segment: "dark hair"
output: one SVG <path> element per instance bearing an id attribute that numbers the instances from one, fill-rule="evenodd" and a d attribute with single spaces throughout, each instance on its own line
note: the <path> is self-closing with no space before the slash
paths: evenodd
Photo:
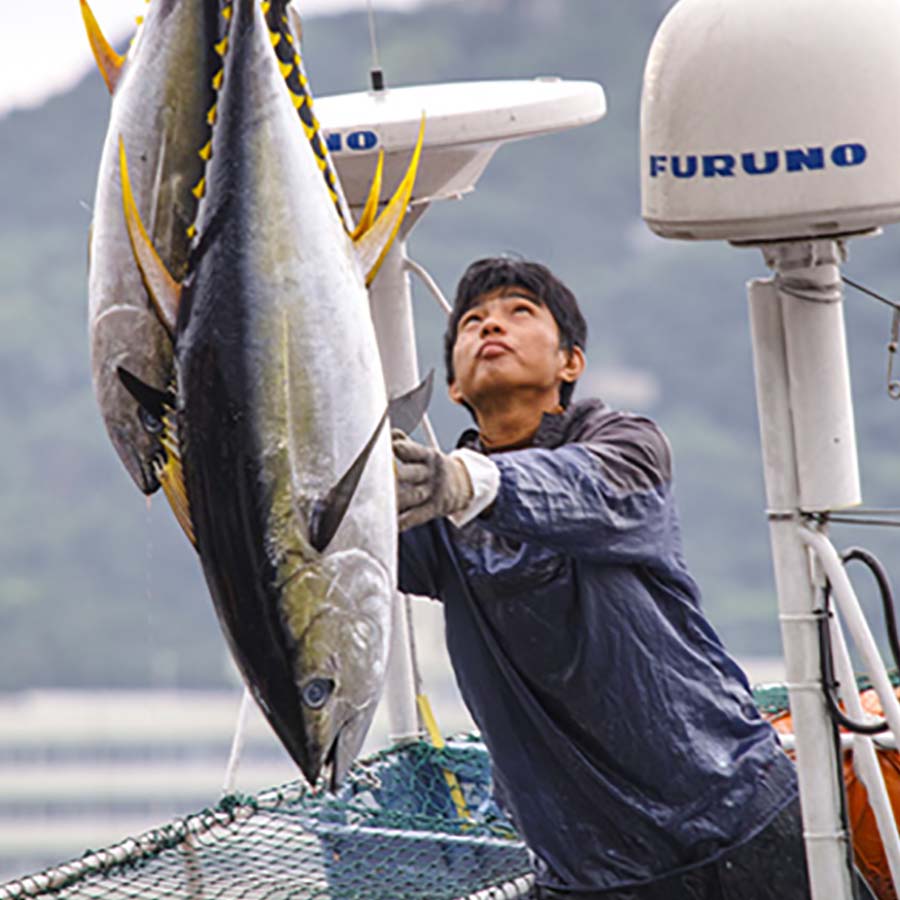
<path id="1" fill-rule="evenodd" d="M 570 352 L 576 346 L 584 350 L 587 338 L 587 326 L 574 295 L 548 268 L 538 263 L 512 257 L 492 257 L 475 261 L 467 269 L 460 280 L 444 337 L 444 357 L 448 385 L 454 381 L 453 354 L 459 322 L 463 316 L 483 295 L 502 288 L 511 287 L 523 288 L 550 311 L 559 329 L 561 347 Z M 567 407 L 576 384 L 565 382 L 560 385 L 560 404 Z"/>

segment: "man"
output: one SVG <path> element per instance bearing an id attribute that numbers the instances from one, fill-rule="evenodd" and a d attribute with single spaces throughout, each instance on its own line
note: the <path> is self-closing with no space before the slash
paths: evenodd
<path id="1" fill-rule="evenodd" d="M 540 264 L 504 258 L 474 262 L 460 282 L 444 342 L 450 397 L 473 413 L 478 428 L 462 435 L 459 449 L 446 456 L 394 432 L 398 479 L 401 590 L 443 600 L 448 648 L 461 692 L 491 752 L 496 795 L 533 853 L 539 897 L 617 900 L 700 900 L 726 898 L 800 900 L 808 896 L 795 773 L 771 729 L 758 715 L 744 674 L 729 657 L 699 607 L 699 592 L 684 563 L 672 490 L 669 443 L 656 425 L 644 417 L 609 409 L 597 400 L 570 403 L 575 383 L 583 370 L 586 326 L 572 293 Z"/>

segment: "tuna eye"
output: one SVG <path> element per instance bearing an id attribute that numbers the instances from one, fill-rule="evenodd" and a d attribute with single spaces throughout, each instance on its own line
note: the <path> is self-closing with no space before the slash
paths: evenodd
<path id="1" fill-rule="evenodd" d="M 163 429 L 163 424 L 160 419 L 142 407 L 138 407 L 138 416 L 142 426 L 149 434 L 159 434 Z"/>
<path id="2" fill-rule="evenodd" d="M 331 679 L 323 678 L 314 678 L 307 683 L 303 688 L 301 693 L 302 699 L 305 705 L 312 709 L 319 709 L 323 707 L 330 697 L 336 684 Z"/>

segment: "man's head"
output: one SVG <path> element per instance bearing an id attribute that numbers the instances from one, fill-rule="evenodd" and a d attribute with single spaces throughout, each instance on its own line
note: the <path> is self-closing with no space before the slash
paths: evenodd
<path id="1" fill-rule="evenodd" d="M 512 258 L 501 257 L 478 260 L 468 267 L 460 281 L 444 340 L 445 362 L 451 397 L 474 413 L 484 401 L 493 402 L 497 396 L 518 391 L 532 393 L 534 397 L 551 396 L 563 406 L 568 405 L 577 379 L 583 370 L 587 327 L 573 293 L 542 264 Z"/>

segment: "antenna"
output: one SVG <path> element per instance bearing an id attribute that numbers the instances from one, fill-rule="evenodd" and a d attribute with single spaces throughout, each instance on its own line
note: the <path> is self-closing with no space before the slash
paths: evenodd
<path id="1" fill-rule="evenodd" d="M 384 74 L 380 64 L 375 23 L 374 5 L 372 0 L 367 0 L 369 30 L 372 61 L 372 67 L 370 71 L 371 87 L 373 91 L 380 92 L 385 90 L 385 85 Z"/>

